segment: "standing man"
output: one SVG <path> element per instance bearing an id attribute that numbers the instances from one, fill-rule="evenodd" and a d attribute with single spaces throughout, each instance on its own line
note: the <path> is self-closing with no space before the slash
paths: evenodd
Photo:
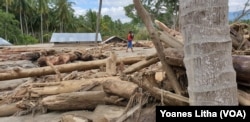
<path id="1" fill-rule="evenodd" d="M 134 36 L 132 31 L 129 31 L 127 38 L 127 42 L 128 40 L 127 44 L 127 48 L 126 52 L 128 52 L 128 48 L 131 48 L 132 53 L 133 51 L 133 47 L 132 43 Z"/>

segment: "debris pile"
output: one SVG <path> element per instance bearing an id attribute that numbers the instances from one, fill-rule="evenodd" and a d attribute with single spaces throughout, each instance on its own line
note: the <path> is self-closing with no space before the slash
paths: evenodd
<path id="1" fill-rule="evenodd" d="M 164 53 L 167 64 L 171 66 L 177 78 L 180 87 L 180 91 L 175 91 L 169 78 L 162 69 L 162 66 L 152 44 L 148 42 L 136 43 L 135 48 L 139 48 L 143 52 L 148 48 L 152 50 L 151 53 L 136 54 L 136 52 L 125 52 L 126 48 L 118 44 L 114 45 L 104 44 L 100 46 L 89 49 L 83 48 L 80 49 L 72 48 L 64 50 L 63 47 L 50 49 L 26 48 L 14 48 L 10 47 L 0 49 L 0 83 L 0 117 L 15 116 L 24 117 L 31 116 L 41 121 L 40 115 L 47 116 L 44 118 L 51 118 L 50 113 L 59 112 L 53 115 L 54 119 L 61 121 L 94 121 L 98 122 L 115 121 L 146 121 L 150 122 L 155 120 L 155 105 L 172 105 L 185 106 L 189 105 L 187 87 L 187 78 L 184 63 L 183 64 L 184 52 L 180 50 L 183 46 L 183 41 L 179 32 L 170 29 L 159 21 L 155 22 L 162 31 L 159 31 L 161 40 L 165 47 Z M 248 88 L 249 86 L 250 57 L 246 56 L 248 51 L 249 35 L 249 28 L 246 32 L 247 25 L 239 24 L 233 24 L 231 27 L 231 36 L 234 42 L 233 49 L 233 59 L 234 67 L 237 73 L 237 82 L 239 86 L 239 101 L 240 105 L 250 105 Z"/>

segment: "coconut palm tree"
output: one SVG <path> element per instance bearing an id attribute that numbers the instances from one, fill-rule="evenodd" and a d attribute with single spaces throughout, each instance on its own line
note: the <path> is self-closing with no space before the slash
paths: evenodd
<path id="1" fill-rule="evenodd" d="M 100 18 L 102 5 L 102 0 L 99 0 L 99 8 L 97 17 L 96 28 L 96 35 L 95 40 L 97 44 L 99 30 L 100 24 Z"/>
<path id="2" fill-rule="evenodd" d="M 56 3 L 56 11 L 57 15 L 56 18 L 58 18 L 60 25 L 60 32 L 63 32 L 65 29 L 65 25 L 66 23 L 70 24 L 69 23 L 72 18 L 74 10 L 73 11 L 72 4 L 75 4 L 72 2 L 68 2 L 68 0 L 57 0 Z"/>
<path id="3" fill-rule="evenodd" d="M 43 38 L 43 14 L 49 13 L 48 12 L 49 7 L 48 9 L 49 0 L 38 0 L 38 7 L 40 15 L 40 27 L 41 39 L 41 43 L 45 42 L 44 41 Z"/>
<path id="4" fill-rule="evenodd" d="M 6 12 L 7 13 L 8 13 L 9 7 L 13 2 L 13 0 L 5 0 Z"/>
<path id="5" fill-rule="evenodd" d="M 238 105 L 237 90 L 236 77 L 236 73 L 233 67 L 231 54 L 232 48 L 232 42 L 230 36 L 230 29 L 228 23 L 228 0 L 218 0 L 214 1 L 208 0 L 180 0 L 180 20 L 185 42 L 184 51 L 185 54 L 184 61 L 188 78 L 188 89 L 190 105 Z"/>

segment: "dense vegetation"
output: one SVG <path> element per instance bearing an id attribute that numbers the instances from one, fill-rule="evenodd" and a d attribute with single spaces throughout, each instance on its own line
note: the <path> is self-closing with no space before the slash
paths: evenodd
<path id="1" fill-rule="evenodd" d="M 96 32 L 96 23 L 97 15 L 96 11 L 88 10 L 85 15 L 75 16 L 72 6 L 74 3 L 69 0 L 0 0 L 0 37 L 4 38 L 14 44 L 24 44 L 45 43 L 49 42 L 50 39 L 53 32 L 73 32 L 77 33 L 88 32 Z M 147 31 L 141 21 L 137 15 L 133 4 L 132 4 L 125 7 L 124 8 L 127 17 L 131 18 L 131 22 L 127 23 L 123 23 L 119 20 L 112 20 L 111 16 L 105 15 L 101 15 L 100 28 L 100 33 L 102 34 L 103 40 L 107 38 L 114 35 L 118 36 L 122 38 L 126 38 L 126 35 L 129 30 L 133 30 L 135 33 L 135 40 L 144 40 L 149 38 Z M 152 0 L 141 0 L 144 6 L 151 14 L 153 19 L 157 19 L 164 23 L 172 28 L 178 29 L 178 15 L 179 5 L 178 0 L 160 0 L 156 1 Z"/>
<path id="2" fill-rule="evenodd" d="M 53 32 L 95 32 L 96 28 L 96 24 L 97 14 L 95 11 L 90 10 L 89 9 L 85 15 L 77 16 L 74 15 L 74 9 L 71 7 L 74 3 L 67 0 L 4 0 L 0 0 L 0 29 L 0 37 L 4 38 L 14 44 L 23 44 L 44 43 L 48 42 Z M 119 20 L 112 20 L 111 16 L 105 15 L 101 16 L 100 31 L 104 39 L 114 35 L 124 38 L 126 38 L 127 31 L 131 30 L 135 31 L 136 35 L 135 36 L 136 39 L 148 39 L 148 35 L 146 30 L 140 20 L 136 14 L 133 4 L 126 7 L 125 8 L 127 16 L 133 20 L 128 23 L 123 23 Z M 154 1 L 150 0 L 144 0 L 145 7 L 156 16 L 153 18 L 159 18 L 167 24 L 173 24 L 172 21 L 173 20 L 169 21 L 172 16 L 173 12 L 173 8 L 172 7 L 169 15 L 168 11 L 166 14 L 166 7 L 164 9 L 158 6 L 173 6 L 165 3 L 171 1 L 176 4 L 175 0 L 166 0 L 168 1 L 161 0 L 154 4 L 150 4 Z M 176 10 L 176 6 L 174 6 L 174 10 Z M 134 11 L 129 11 L 131 9 Z"/>

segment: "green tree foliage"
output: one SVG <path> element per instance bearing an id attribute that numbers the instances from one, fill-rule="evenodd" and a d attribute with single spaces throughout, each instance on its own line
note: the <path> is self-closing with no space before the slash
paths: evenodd
<path id="1" fill-rule="evenodd" d="M 13 14 L 9 14 L 0 10 L 0 28 L 3 28 L 1 29 L 0 30 L 0 37 L 5 37 L 5 33 L 8 37 L 7 41 L 8 40 L 10 40 L 11 43 L 15 43 L 16 40 L 17 42 L 17 37 L 19 36 L 16 36 L 21 34 L 20 28 L 19 30 L 18 26 L 19 22 L 17 20 L 16 21 L 14 16 Z M 6 29 L 3 29 L 4 28 Z"/>
<path id="2" fill-rule="evenodd" d="M 179 0 L 146 0 L 142 0 L 144 7 L 150 13 L 153 20 L 156 19 L 171 27 L 177 27 L 178 25 L 178 16 L 179 4 Z M 126 15 L 132 19 L 132 23 L 135 24 L 140 24 L 141 22 L 135 11 L 134 5 L 132 4 L 130 5 L 129 5 L 124 8 L 125 10 Z"/>
<path id="3" fill-rule="evenodd" d="M 50 40 L 52 33 L 57 32 L 74 32 L 78 33 L 89 32 L 94 33 L 96 30 L 96 26 L 97 12 L 92 10 L 88 10 L 85 15 L 76 16 L 72 7 L 74 3 L 67 0 L 21 0 L 15 1 L 11 0 L 7 0 L 8 3 L 6 5 L 6 0 L 0 0 L 0 6 L 1 14 L 10 13 L 7 18 L 3 17 L 1 18 L 3 22 L 0 23 L 2 29 L 0 33 L 0 36 L 4 38 L 8 37 L 8 40 L 15 44 L 28 44 L 42 42 L 46 43 Z M 119 20 L 113 20 L 109 15 L 100 16 L 100 32 L 104 40 L 105 39 L 114 35 L 125 39 L 129 30 L 135 31 L 135 38 L 137 38 L 136 34 L 139 30 L 137 25 L 132 23 L 123 23 Z M 8 7 L 8 12 L 6 11 L 6 7 Z M 7 15 L 0 15 L 2 16 L 8 16 Z"/>
<path id="4" fill-rule="evenodd" d="M 6 27 L 6 29 L 0 29 L 0 37 L 4 37 L 5 35 L 6 34 L 8 38 L 7 40 L 11 43 L 14 44 L 33 44 L 38 42 L 35 38 L 28 35 L 23 35 L 22 36 L 21 31 L 18 26 L 19 25 L 19 21 L 15 19 L 14 15 L 12 14 L 7 13 L 2 11 L 1 9 L 0 11 L 0 28 L 2 28 Z"/>

